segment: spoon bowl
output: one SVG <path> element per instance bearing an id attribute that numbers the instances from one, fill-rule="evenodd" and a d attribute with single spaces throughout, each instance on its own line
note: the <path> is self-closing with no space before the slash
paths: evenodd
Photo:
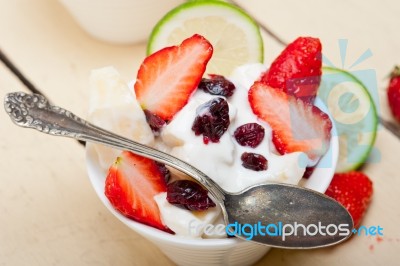
<path id="1" fill-rule="evenodd" d="M 273 247 L 302 249 L 331 246 L 345 240 L 350 233 L 352 222 L 352 218 L 348 215 L 342 215 L 343 207 L 328 197 L 322 194 L 309 189 L 304 188 L 300 189 L 296 186 L 285 184 L 276 184 L 271 183 L 251 187 L 237 194 L 228 194 L 225 198 L 225 208 L 230 227 L 230 231 L 236 236 L 244 239 L 266 244 Z M 341 230 L 341 233 L 334 232 Z"/>
<path id="2" fill-rule="evenodd" d="M 350 231 L 353 227 L 353 222 L 351 216 L 344 207 L 332 199 L 318 192 L 292 185 L 271 183 L 256 185 L 238 193 L 229 193 L 225 191 L 209 177 L 196 168 L 177 158 L 152 148 L 122 137 L 91 124 L 67 110 L 50 104 L 45 97 L 36 94 L 32 95 L 20 92 L 6 94 L 4 105 L 6 111 L 14 123 L 23 127 L 33 128 L 41 132 L 57 136 L 63 136 L 85 141 L 103 144 L 119 149 L 130 151 L 166 164 L 192 177 L 206 187 L 213 197 L 221 207 L 225 223 L 229 234 L 265 245 L 289 248 L 313 248 L 329 246 L 342 242 L 350 236 Z M 304 230 L 297 233 L 297 229 Z M 331 226 L 331 231 L 327 230 Z M 345 226 L 344 230 L 339 230 Z"/>

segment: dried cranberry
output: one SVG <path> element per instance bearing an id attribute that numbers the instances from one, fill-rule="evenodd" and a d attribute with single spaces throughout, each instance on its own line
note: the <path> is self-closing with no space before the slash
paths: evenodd
<path id="1" fill-rule="evenodd" d="M 238 143 L 243 146 L 249 146 L 253 148 L 257 147 L 262 141 L 264 137 L 265 133 L 265 132 L 264 128 L 260 125 L 256 123 L 247 123 L 237 128 L 234 133 L 234 136 Z"/>
<path id="2" fill-rule="evenodd" d="M 213 95 L 218 95 L 227 97 L 232 96 L 235 89 L 235 85 L 224 77 L 220 75 L 209 75 L 211 79 L 203 78 L 201 81 L 198 86 L 198 88 L 203 90 Z"/>
<path id="3" fill-rule="evenodd" d="M 154 132 L 158 133 L 163 126 L 166 125 L 166 121 L 165 121 L 161 118 L 155 114 L 147 110 L 144 110 L 146 120 L 150 127 L 153 131 Z"/>
<path id="4" fill-rule="evenodd" d="M 167 185 L 167 201 L 172 204 L 181 208 L 192 210 L 206 210 L 211 207 L 216 207 L 215 203 L 209 198 L 208 193 L 202 186 L 197 183 L 193 181 L 187 180 L 178 180 L 171 183 Z"/>
<path id="5" fill-rule="evenodd" d="M 246 152 L 242 154 L 241 158 L 243 167 L 256 171 L 260 171 L 267 170 L 268 164 L 268 163 L 267 159 L 263 156 L 259 154 L 253 153 L 248 153 Z"/>
<path id="6" fill-rule="evenodd" d="M 156 165 L 157 165 L 158 169 L 164 177 L 165 182 L 168 183 L 170 179 L 171 175 L 169 170 L 165 165 L 165 164 L 155 161 Z"/>
<path id="7" fill-rule="evenodd" d="M 219 142 L 221 136 L 226 132 L 228 127 L 230 123 L 229 116 L 229 109 L 228 104 L 225 99 L 221 98 L 215 98 L 199 106 L 196 111 L 197 115 L 193 124 L 192 129 L 196 135 L 202 134 L 204 143 L 206 144 L 210 141 L 215 143 Z"/>
<path id="8" fill-rule="evenodd" d="M 308 179 L 313 173 L 315 169 L 315 167 L 306 167 L 305 171 L 303 175 L 303 179 L 304 178 Z"/>

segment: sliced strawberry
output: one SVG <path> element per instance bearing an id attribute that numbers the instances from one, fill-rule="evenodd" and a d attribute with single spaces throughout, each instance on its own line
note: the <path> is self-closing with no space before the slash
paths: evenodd
<path id="1" fill-rule="evenodd" d="M 352 217 L 354 222 L 354 226 L 358 228 L 371 200 L 373 192 L 373 185 L 371 180 L 364 174 L 360 172 L 352 171 L 354 172 L 335 174 L 325 194 L 330 197 L 336 200 L 344 206 L 348 210 Z"/>
<path id="2" fill-rule="evenodd" d="M 329 146 L 332 124 L 329 116 L 316 107 L 308 104 L 303 101 L 291 96 L 280 90 L 275 89 L 266 85 L 261 82 L 255 82 L 249 91 L 249 102 L 254 113 L 261 119 L 269 124 L 273 131 L 273 141 L 277 150 L 280 154 L 284 154 L 294 152 L 302 152 L 306 153 L 313 163 L 316 163 L 321 156 L 325 154 Z"/>
<path id="3" fill-rule="evenodd" d="M 319 87 L 321 78 L 322 56 L 321 52 L 322 48 L 320 41 L 316 38 L 306 37 L 299 37 L 285 48 L 280 55 L 276 58 L 267 72 L 261 77 L 261 81 L 274 88 L 281 89 L 289 94 L 301 99 L 309 103 L 313 103 Z"/>
<path id="4" fill-rule="evenodd" d="M 149 225 L 167 232 L 174 233 L 162 223 L 158 206 L 153 198 L 156 195 L 162 192 L 166 192 L 165 172 L 162 167 L 154 161 L 124 150 L 110 168 L 106 179 L 105 188 L 105 194 L 115 209 L 127 217 L 142 223 Z"/>
<path id="5" fill-rule="evenodd" d="M 140 67 L 134 87 L 137 98 L 142 108 L 157 116 L 167 122 L 171 120 L 175 114 L 185 106 L 191 95 L 197 87 L 200 82 L 206 68 L 206 66 L 213 53 L 213 47 L 205 38 L 199 35 L 195 35 L 185 40 L 178 46 L 167 47 L 154 53 L 146 58 Z"/>

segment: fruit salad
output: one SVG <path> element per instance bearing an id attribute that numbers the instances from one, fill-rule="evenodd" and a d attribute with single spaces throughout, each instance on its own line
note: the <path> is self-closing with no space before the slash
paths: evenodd
<path id="1" fill-rule="evenodd" d="M 315 166 L 328 149 L 331 136 L 332 123 L 328 115 L 314 105 L 321 77 L 321 45 L 318 39 L 309 37 L 300 37 L 288 46 L 268 68 L 260 63 L 246 64 L 237 68 L 227 77 L 219 73 L 205 74 L 206 67 L 213 54 L 213 45 L 201 35 L 195 34 L 178 45 L 164 48 L 146 57 L 140 67 L 135 81 L 128 86 L 121 79 L 117 71 L 111 67 L 98 70 L 92 72 L 92 100 L 89 118 L 94 123 L 132 139 L 171 154 L 191 164 L 208 175 L 224 189 L 230 192 L 237 192 L 253 185 L 265 182 L 279 182 L 298 184 L 302 177 Z M 221 210 L 203 187 L 188 176 L 168 168 L 162 164 L 127 151 L 121 152 L 96 145 L 96 150 L 106 175 L 105 194 L 116 210 L 134 220 L 167 232 L 192 237 L 222 237 L 210 235 L 205 236 L 202 230 L 190 231 L 189 227 L 198 224 L 222 223 Z"/>

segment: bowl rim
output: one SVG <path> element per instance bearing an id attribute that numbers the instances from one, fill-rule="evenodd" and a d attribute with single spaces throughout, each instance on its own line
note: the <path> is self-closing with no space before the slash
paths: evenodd
<path id="1" fill-rule="evenodd" d="M 198 238 L 193 238 L 170 234 L 163 231 L 141 223 L 128 218 L 116 211 L 108 200 L 104 193 L 104 182 L 107 174 L 99 168 L 98 158 L 92 143 L 86 143 L 86 166 L 89 179 L 97 195 L 109 211 L 118 219 L 127 226 L 144 237 L 149 237 L 158 241 L 162 241 L 181 246 L 184 245 L 189 245 L 193 247 L 227 247 L 234 246 L 241 243 L 255 243 L 237 238 L 208 239 Z M 339 153 L 339 139 L 335 125 L 327 107 L 323 104 L 322 100 L 316 97 L 315 105 L 328 114 L 332 122 L 330 145 L 328 150 L 318 163 L 317 166 L 324 162 L 330 163 L 330 167 L 316 167 L 315 170 L 307 180 L 300 185 L 312 189 L 321 193 L 325 192 L 333 177 L 338 159 Z M 316 176 L 323 174 L 324 178 L 318 177 L 316 180 Z"/>

